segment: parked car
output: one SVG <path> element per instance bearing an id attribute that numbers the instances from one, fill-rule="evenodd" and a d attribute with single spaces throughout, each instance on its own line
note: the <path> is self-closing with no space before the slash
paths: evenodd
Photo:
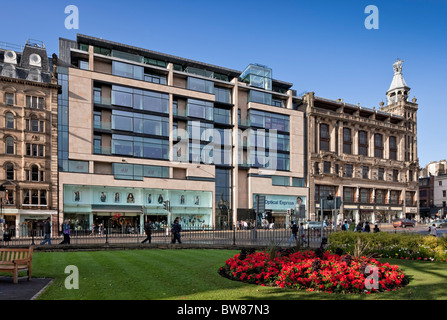
<path id="1" fill-rule="evenodd" d="M 304 229 L 321 229 L 321 224 L 323 224 L 319 221 L 309 221 L 304 224 Z"/>
<path id="2" fill-rule="evenodd" d="M 406 228 L 408 226 L 414 227 L 415 226 L 415 222 L 413 220 L 407 219 L 398 219 L 393 221 L 393 227 L 395 228 L 399 227 Z"/>
<path id="3" fill-rule="evenodd" d="M 436 220 L 432 222 L 427 223 L 428 226 L 432 226 L 434 223 L 437 228 L 438 228 L 447 226 L 447 219 L 438 219 L 440 220 Z"/>

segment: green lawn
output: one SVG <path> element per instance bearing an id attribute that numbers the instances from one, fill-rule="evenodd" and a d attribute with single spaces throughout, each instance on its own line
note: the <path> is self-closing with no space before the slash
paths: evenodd
<path id="1" fill-rule="evenodd" d="M 442 300 L 447 299 L 447 264 L 423 261 L 389 260 L 393 264 L 398 264 L 411 278 L 410 285 L 399 291 L 367 295 L 340 295 L 299 291 L 246 284 L 221 277 L 216 270 L 225 264 L 223 263 L 239 251 L 223 250 L 193 249 L 175 250 L 148 249 L 144 250 L 60 252 L 35 252 L 33 258 L 33 277 L 54 278 L 53 283 L 40 295 L 39 299 L 50 300 L 136 300 L 140 299 L 173 300 L 223 300 L 276 299 L 287 300 L 291 299 L 328 300 L 337 299 L 369 300 L 382 299 L 401 299 Z M 67 276 L 64 269 L 69 265 L 76 265 L 79 271 L 79 289 L 66 289 L 64 284 Z"/>

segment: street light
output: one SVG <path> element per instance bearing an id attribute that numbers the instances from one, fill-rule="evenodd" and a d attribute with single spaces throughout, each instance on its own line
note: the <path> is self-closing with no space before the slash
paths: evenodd
<path id="1" fill-rule="evenodd" d="M 6 189 L 3 184 L 1 185 L 0 186 L 0 208 L 1 218 L 0 222 L 2 238 L 2 248 L 4 245 L 4 225 L 3 206 L 3 199 L 5 198 L 6 190 Z"/>

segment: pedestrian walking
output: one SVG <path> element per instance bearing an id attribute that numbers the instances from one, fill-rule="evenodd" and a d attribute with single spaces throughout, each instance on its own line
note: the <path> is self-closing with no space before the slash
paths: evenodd
<path id="1" fill-rule="evenodd" d="M 299 227 L 298 229 L 298 227 L 294 221 L 291 227 L 292 232 L 291 236 L 289 240 L 289 247 L 290 247 L 293 240 L 294 238 L 296 242 L 297 240 L 298 242 L 297 236 Z"/>
<path id="2" fill-rule="evenodd" d="M 44 240 L 39 244 L 44 245 L 45 243 L 49 243 L 47 244 L 51 245 L 51 219 L 52 218 L 48 217 L 44 225 Z"/>
<path id="3" fill-rule="evenodd" d="M 152 224 L 150 220 L 147 220 L 144 226 L 144 230 L 146 234 L 146 239 L 143 240 L 142 243 L 146 243 L 148 240 L 150 244 L 151 242 L 152 228 Z"/>
<path id="4" fill-rule="evenodd" d="M 300 229 L 299 227 L 300 233 L 300 240 L 302 246 L 305 243 L 307 243 L 307 241 L 305 237 L 305 233 L 304 226 L 303 222 L 300 223 Z"/>
<path id="5" fill-rule="evenodd" d="M 70 228 L 69 221 L 67 220 L 65 220 L 62 225 L 62 231 L 63 237 L 64 237 L 62 242 L 59 244 L 70 244 Z"/>
<path id="6" fill-rule="evenodd" d="M 433 226 L 430 226 L 429 230 L 429 234 L 435 237 L 437 237 L 437 229 L 435 224 L 431 225 Z"/>
<path id="7" fill-rule="evenodd" d="M 181 245 L 181 233 L 182 229 L 180 224 L 179 223 L 179 218 L 177 217 L 172 225 L 171 231 L 173 236 L 172 239 L 172 243 L 175 244 L 177 240 Z"/>

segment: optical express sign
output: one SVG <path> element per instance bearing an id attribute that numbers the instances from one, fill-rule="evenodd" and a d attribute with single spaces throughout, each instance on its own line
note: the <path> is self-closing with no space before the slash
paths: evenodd
<path id="1" fill-rule="evenodd" d="M 306 197 L 302 196 L 295 196 L 273 195 L 263 195 L 255 194 L 253 199 L 254 203 L 254 208 L 256 207 L 259 196 L 265 197 L 265 210 L 285 211 L 288 209 L 295 209 L 297 204 L 306 205 Z M 302 203 L 299 203 L 301 198 Z"/>

